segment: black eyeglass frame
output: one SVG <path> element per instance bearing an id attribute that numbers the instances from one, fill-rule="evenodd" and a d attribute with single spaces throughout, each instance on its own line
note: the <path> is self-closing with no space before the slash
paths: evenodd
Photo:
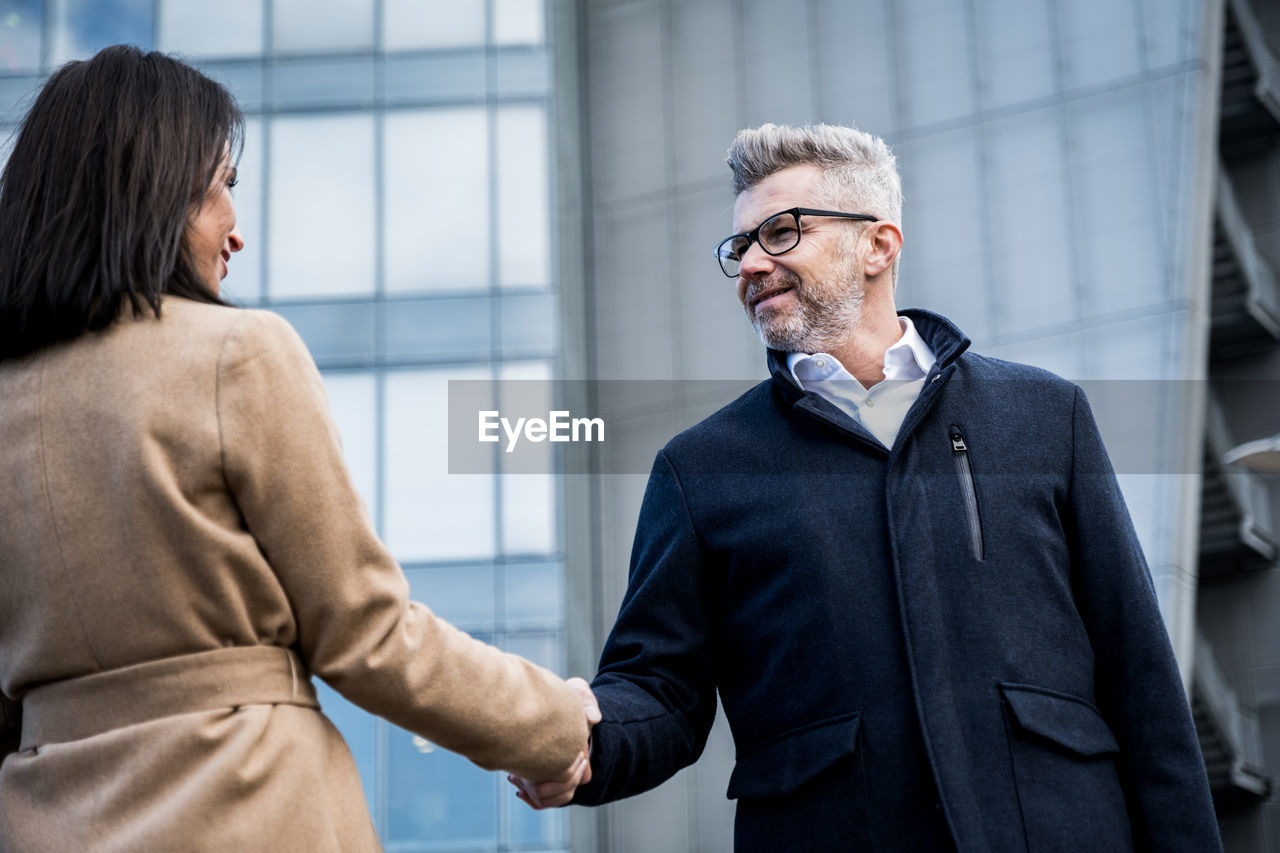
<path id="1" fill-rule="evenodd" d="M 726 270 L 725 265 L 726 260 L 734 260 L 726 257 L 725 246 L 738 238 L 747 238 L 747 243 L 735 263 L 741 264 L 741 258 L 753 243 L 759 244 L 764 252 L 771 256 L 778 256 L 790 251 L 799 245 L 803 232 L 800 221 L 801 216 L 817 216 L 834 217 L 874 222 L 881 221 L 879 217 L 869 215 L 798 207 L 794 207 L 780 211 L 767 217 L 750 232 L 730 235 L 717 245 L 716 256 L 722 272 L 729 278 L 738 278 L 738 272 L 731 273 Z M 764 225 L 786 214 L 792 215 L 796 224 L 796 241 L 786 248 L 775 252 L 766 247 L 759 239 L 760 232 Z"/>

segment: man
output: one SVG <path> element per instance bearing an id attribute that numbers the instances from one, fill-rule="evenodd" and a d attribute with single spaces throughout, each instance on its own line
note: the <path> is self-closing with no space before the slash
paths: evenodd
<path id="1" fill-rule="evenodd" d="M 698 758 L 712 724 L 718 689 L 738 752 L 727 795 L 737 800 L 736 850 L 1209 851 L 1221 849 L 1195 730 L 1145 563 L 1087 403 L 1077 387 L 1044 371 L 971 354 L 965 336 L 936 313 L 894 308 L 901 194 L 895 159 L 881 140 L 850 128 L 767 126 L 739 133 L 728 154 L 736 197 L 732 235 L 719 246 L 720 263 L 767 348 L 771 378 L 669 443 L 656 458 L 639 519 L 628 588 L 593 686 L 604 716 L 593 732 L 591 783 L 519 783 L 532 804 L 603 803 L 650 789 Z"/>

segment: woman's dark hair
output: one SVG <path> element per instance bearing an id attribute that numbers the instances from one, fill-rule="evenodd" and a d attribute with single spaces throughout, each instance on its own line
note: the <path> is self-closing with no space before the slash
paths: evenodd
<path id="1" fill-rule="evenodd" d="M 243 141 L 243 116 L 227 89 L 184 63 L 163 54 L 121 45 L 105 48 L 89 60 L 68 62 L 49 78 L 19 128 L 13 151 L 0 177 L 0 359 L 26 354 L 49 344 L 108 327 L 120 316 L 127 297 L 135 314 L 144 313 L 144 302 L 159 317 L 162 295 L 172 294 L 210 303 L 226 304 L 199 274 L 185 241 L 189 217 L 203 202 L 226 152 L 236 162 Z"/>

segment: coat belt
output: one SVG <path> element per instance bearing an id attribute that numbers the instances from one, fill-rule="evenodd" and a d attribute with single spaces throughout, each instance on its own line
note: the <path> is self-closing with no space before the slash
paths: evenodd
<path id="1" fill-rule="evenodd" d="M 173 715 L 265 704 L 290 704 L 319 709 L 319 703 L 307 669 L 293 650 L 272 646 L 240 646 L 177 656 L 45 684 L 28 691 L 22 698 L 21 750 L 84 738 L 123 727 Z"/>

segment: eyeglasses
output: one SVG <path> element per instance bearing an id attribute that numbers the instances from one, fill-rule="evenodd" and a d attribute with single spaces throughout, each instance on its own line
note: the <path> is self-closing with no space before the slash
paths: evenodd
<path id="1" fill-rule="evenodd" d="M 876 216 L 795 207 L 770 216 L 749 233 L 732 235 L 726 238 L 718 245 L 716 253 L 721 269 L 727 277 L 734 278 L 738 277 L 741 260 L 754 241 L 768 254 L 774 257 L 788 252 L 799 244 L 802 233 L 800 219 L 801 215 L 835 217 L 874 222 L 879 220 Z"/>

